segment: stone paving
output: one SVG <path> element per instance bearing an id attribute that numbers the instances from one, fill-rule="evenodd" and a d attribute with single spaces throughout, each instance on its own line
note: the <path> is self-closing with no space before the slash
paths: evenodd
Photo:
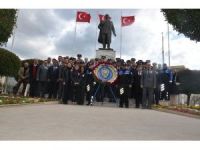
<path id="1" fill-rule="evenodd" d="M 97 106 L 81 106 L 73 105 L 51 104 L 34 104 L 32 105 L 18 106 L 4 107 L 0 107 L 0 140 L 200 140 L 200 119 L 191 118 L 168 113 L 160 112 L 152 110 L 148 110 L 131 108 L 128 109 L 124 108 Z"/>

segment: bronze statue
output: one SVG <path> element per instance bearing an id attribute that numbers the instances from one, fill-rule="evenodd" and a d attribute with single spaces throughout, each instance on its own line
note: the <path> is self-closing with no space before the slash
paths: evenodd
<path id="1" fill-rule="evenodd" d="M 111 20 L 110 16 L 107 13 L 104 18 L 105 18 L 105 20 L 100 22 L 100 25 L 99 23 L 98 27 L 100 30 L 98 40 L 99 43 L 103 44 L 103 49 L 106 49 L 106 45 L 107 45 L 107 49 L 109 50 L 113 50 L 110 47 L 111 40 L 112 34 L 113 32 L 114 36 L 116 36 L 115 29 L 112 21 Z"/>

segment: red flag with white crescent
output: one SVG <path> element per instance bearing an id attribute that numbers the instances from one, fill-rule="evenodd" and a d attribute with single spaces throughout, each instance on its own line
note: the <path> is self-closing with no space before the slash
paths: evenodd
<path id="1" fill-rule="evenodd" d="M 122 16 L 121 19 L 121 25 L 123 26 L 127 26 L 133 24 L 135 21 L 135 16 Z"/>
<path id="2" fill-rule="evenodd" d="M 76 22 L 86 22 L 90 23 L 90 20 L 91 18 L 90 14 L 86 12 L 82 12 L 78 11 L 77 14 L 76 18 Z"/>
<path id="3" fill-rule="evenodd" d="M 99 18 L 100 22 L 105 20 L 105 15 L 99 15 Z"/>

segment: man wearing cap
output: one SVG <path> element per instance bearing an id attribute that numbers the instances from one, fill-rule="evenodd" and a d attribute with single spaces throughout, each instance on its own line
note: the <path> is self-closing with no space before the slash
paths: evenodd
<path id="1" fill-rule="evenodd" d="M 143 68 L 143 62 L 142 60 L 138 60 L 137 62 L 136 71 L 133 77 L 134 94 L 135 102 L 135 106 L 136 108 L 140 108 L 140 104 L 142 104 L 142 92 L 141 83 L 141 79 Z"/>
<path id="2" fill-rule="evenodd" d="M 173 74 L 171 70 L 167 67 L 167 64 L 163 64 L 163 68 L 160 74 L 161 82 L 161 99 L 164 100 L 170 100 L 170 85 L 172 82 L 173 78 Z"/>
<path id="3" fill-rule="evenodd" d="M 119 92 L 120 102 L 119 107 L 123 107 L 124 103 L 125 105 L 125 107 L 128 108 L 129 106 L 129 98 L 128 100 L 130 91 L 129 88 L 131 87 L 132 81 L 132 74 L 130 70 L 130 68 L 127 64 L 123 63 L 125 64 L 122 64 L 122 66 L 118 71 L 119 78 L 118 82 L 119 88 Z"/>
<path id="4" fill-rule="evenodd" d="M 110 47 L 112 32 L 114 35 L 115 36 L 116 36 L 115 29 L 113 23 L 110 19 L 111 19 L 109 15 L 107 13 L 105 16 L 105 20 L 100 22 L 99 26 L 98 27 L 100 30 L 99 35 L 98 42 L 103 44 L 103 49 L 106 49 L 106 45 L 107 45 L 107 49 L 110 49 Z"/>

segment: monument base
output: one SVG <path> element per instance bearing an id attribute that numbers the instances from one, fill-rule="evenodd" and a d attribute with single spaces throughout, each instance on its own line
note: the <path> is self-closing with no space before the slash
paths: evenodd
<path id="1" fill-rule="evenodd" d="M 107 59 L 111 59 L 115 60 L 116 58 L 116 51 L 115 51 L 111 49 L 101 49 L 103 48 L 96 50 L 96 58 L 101 58 L 103 56 L 107 57 L 105 58 Z"/>

